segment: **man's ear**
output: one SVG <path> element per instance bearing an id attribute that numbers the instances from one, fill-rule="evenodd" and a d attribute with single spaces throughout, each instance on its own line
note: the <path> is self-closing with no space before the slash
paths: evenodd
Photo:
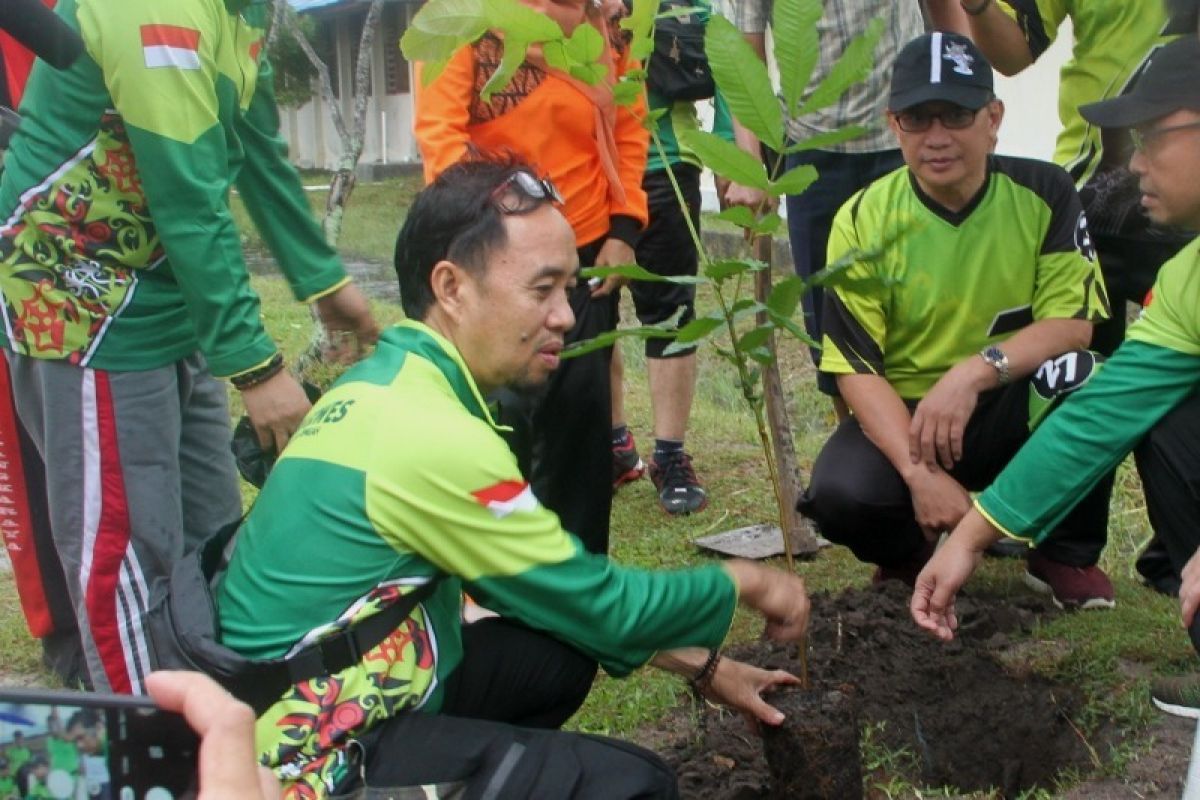
<path id="1" fill-rule="evenodd" d="M 458 318 L 467 299 L 466 294 L 471 290 L 473 282 L 465 270 L 449 260 L 441 260 L 432 267 L 430 278 L 430 286 L 436 305 L 453 320 Z"/>

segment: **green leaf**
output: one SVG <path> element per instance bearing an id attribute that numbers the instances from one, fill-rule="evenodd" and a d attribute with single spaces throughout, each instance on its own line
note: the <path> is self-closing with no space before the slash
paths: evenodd
<path id="1" fill-rule="evenodd" d="M 693 14 L 697 14 L 703 18 L 709 14 L 709 9 L 698 6 L 691 6 L 687 7 L 678 7 L 657 14 L 655 18 L 656 22 L 661 20 L 674 19 L 691 16 Z"/>
<path id="2" fill-rule="evenodd" d="M 665 346 L 663 353 L 664 356 L 671 356 L 679 353 L 694 351 L 698 345 L 691 343 L 682 343 L 678 341 L 674 341 Z"/>
<path id="3" fill-rule="evenodd" d="M 612 346 L 618 339 L 627 338 L 649 339 L 654 338 L 671 338 L 675 335 L 674 331 L 655 326 L 644 326 L 635 328 L 620 328 L 608 331 L 589 339 L 572 343 L 562 350 L 561 355 L 563 359 L 574 358 Z"/>
<path id="4" fill-rule="evenodd" d="M 775 355 L 769 348 L 762 346 L 745 351 L 746 356 L 757 363 L 763 366 L 770 365 L 775 359 Z M 755 378 L 755 383 L 757 383 L 758 374 Z"/>
<path id="5" fill-rule="evenodd" d="M 619 105 L 626 106 L 634 104 L 642 94 L 643 90 L 643 84 L 639 82 L 628 80 L 622 80 L 616 84 L 613 90 L 614 102 Z M 661 109 L 655 109 L 659 117 L 670 109 L 663 108 Z M 657 116 L 653 119 L 657 120 Z"/>
<path id="6" fill-rule="evenodd" d="M 685 129 L 678 132 L 678 139 L 683 146 L 694 151 L 699 157 L 705 166 L 718 174 L 744 186 L 766 190 L 769 184 L 765 168 L 759 159 L 720 137 L 706 132 L 694 129 Z"/>
<path id="7" fill-rule="evenodd" d="M 733 224 L 743 228 L 753 228 L 757 221 L 754 212 L 746 206 L 732 206 L 725 209 L 718 214 L 716 218 Z"/>
<path id="8" fill-rule="evenodd" d="M 530 41 L 520 39 L 514 35 L 509 35 L 505 37 L 501 61 L 496 70 L 480 90 L 480 96 L 483 102 L 490 102 L 492 95 L 508 86 L 525 58 Z M 488 0 L 489 3 L 496 0 Z"/>
<path id="9" fill-rule="evenodd" d="M 767 299 L 766 304 L 769 310 L 786 317 L 790 317 L 794 314 L 801 297 L 806 288 L 804 280 L 797 276 L 793 275 L 773 285 Z"/>
<path id="10" fill-rule="evenodd" d="M 753 314 L 766 310 L 766 305 L 749 298 L 746 298 L 734 304 L 730 309 L 732 317 L 735 322 Z"/>
<path id="11" fill-rule="evenodd" d="M 787 171 L 775 181 L 771 182 L 767 192 L 773 195 L 785 194 L 790 195 L 798 195 L 805 191 L 818 177 L 818 173 L 815 167 L 809 164 L 804 164 Z"/>
<path id="12" fill-rule="evenodd" d="M 503 32 L 506 43 L 511 37 L 527 42 L 540 42 L 560 40 L 566 38 L 563 30 L 553 19 L 514 0 L 482 0 L 489 27 Z"/>
<path id="13" fill-rule="evenodd" d="M 868 131 L 864 126 L 848 126 L 838 130 L 815 135 L 785 148 L 783 152 L 787 154 L 816 149 L 826 149 L 834 145 L 860 137 Z"/>
<path id="14" fill-rule="evenodd" d="M 579 63 L 588 64 L 596 62 L 602 55 L 605 45 L 603 35 L 593 26 L 589 24 L 582 24 L 577 26 L 572 35 L 565 41 L 564 46 L 568 55 Z"/>
<path id="15" fill-rule="evenodd" d="M 751 351 L 766 344 L 769 340 L 774 327 L 771 323 L 754 328 L 743 335 L 739 340 L 738 344 L 739 348 L 745 351 Z"/>
<path id="16" fill-rule="evenodd" d="M 754 223 L 750 230 L 756 235 L 772 235 L 776 233 L 782 225 L 783 221 L 779 214 L 775 212 L 770 212 Z"/>
<path id="17" fill-rule="evenodd" d="M 766 66 L 732 23 L 720 15 L 712 15 L 706 29 L 705 49 L 716 83 L 735 118 L 761 140 L 777 150 L 783 148 L 783 118 L 779 103 L 772 89 Z"/>
<path id="18" fill-rule="evenodd" d="M 418 10 L 402 40 L 407 39 L 413 42 L 419 42 L 426 36 L 456 37 L 463 44 L 473 41 L 488 30 L 489 24 L 485 12 L 483 0 L 430 0 Z M 404 54 L 408 57 L 410 52 L 405 49 Z M 410 38 L 410 33 L 417 34 Z"/>
<path id="19" fill-rule="evenodd" d="M 636 61 L 643 62 L 654 50 L 653 30 L 655 17 L 659 5 L 658 0 L 634 0 L 630 14 L 621 20 L 619 24 L 622 29 L 631 32 L 630 55 Z"/>
<path id="20" fill-rule="evenodd" d="M 704 266 L 704 274 L 713 281 L 721 282 L 748 272 L 756 272 L 769 267 L 765 262 L 751 259 L 742 259 L 738 260 L 722 260 L 710 262 Z"/>
<path id="21" fill-rule="evenodd" d="M 772 311 L 768 310 L 768 317 L 777 327 L 785 330 L 793 337 L 808 346 L 820 348 L 820 344 L 810 337 L 806 331 L 789 316 L 782 316 Z"/>
<path id="22" fill-rule="evenodd" d="M 569 69 L 570 74 L 578 80 L 590 85 L 597 85 L 607 77 L 607 68 L 600 64 L 580 64 L 574 65 Z"/>
<path id="23" fill-rule="evenodd" d="M 635 280 L 654 282 L 663 282 L 684 285 L 699 285 L 709 282 L 705 277 L 686 275 L 661 275 L 649 271 L 637 264 L 597 267 L 591 267 L 580 270 L 581 276 L 585 278 L 605 278 L 615 275 Z"/>
<path id="24" fill-rule="evenodd" d="M 681 344 L 687 344 L 699 341 L 724 325 L 724 320 L 718 316 L 706 316 L 695 318 L 678 330 L 674 342 Z"/>
<path id="25" fill-rule="evenodd" d="M 564 41 L 556 41 L 543 43 L 543 56 L 550 67 L 566 72 L 571 68 L 571 60 L 567 53 Z"/>
<path id="26" fill-rule="evenodd" d="M 825 108 L 837 102 L 850 86 L 865 79 L 869 74 L 874 65 L 874 51 L 884 28 L 883 18 L 875 18 L 869 23 L 865 32 L 852 40 L 820 85 L 816 88 L 797 112 L 798 117 Z"/>
<path id="27" fill-rule="evenodd" d="M 823 14 L 825 3 L 821 0 L 775 0 L 772 24 L 773 50 L 781 82 L 781 91 L 785 114 L 793 114 L 808 84 L 820 52 L 820 46 L 817 25 Z"/>

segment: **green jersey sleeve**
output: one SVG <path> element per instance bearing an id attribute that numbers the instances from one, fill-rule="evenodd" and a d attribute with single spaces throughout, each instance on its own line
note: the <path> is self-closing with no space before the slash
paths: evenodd
<path id="1" fill-rule="evenodd" d="M 998 5 L 1007 15 L 1015 20 L 1019 25 L 1035 60 L 1041 56 L 1056 39 L 1060 25 L 1070 12 L 1070 0 L 999 0 Z"/>
<path id="2" fill-rule="evenodd" d="M 119 3 L 80 2 L 78 13 L 82 35 L 90 55 L 99 64 L 114 105 L 126 125 L 147 202 L 170 265 L 185 302 L 201 348 L 214 375 L 226 376 L 250 369 L 270 358 L 276 348 L 261 325 L 259 302 L 250 287 L 238 233 L 227 204 L 231 156 L 228 136 L 220 120 L 236 115 L 239 95 L 251 92 L 255 77 L 253 72 L 239 74 L 240 87 L 230 75 L 239 72 L 226 48 L 219 47 L 223 37 L 234 33 L 245 37 L 246 54 L 255 42 L 248 28 L 232 23 L 222 3 L 211 0 L 178 0 L 169 4 L 152 0 L 129 0 Z"/>
<path id="3" fill-rule="evenodd" d="M 1080 197 L 1066 172 L 1055 169 L 1039 171 L 1037 196 L 1049 207 L 1049 216 L 1037 261 L 1033 305 L 1033 319 L 1081 319 L 1099 323 L 1109 317 L 1109 306 L 1106 292 Z"/>
<path id="4" fill-rule="evenodd" d="M 1126 341 L 1091 381 L 1050 414 L 993 483 L 976 501 L 976 506 L 994 525 L 1010 535 L 1042 542 L 1100 478 L 1115 467 L 1157 421 L 1195 390 L 1200 381 L 1200 359 L 1192 355 L 1138 341 Z"/>
<path id="5" fill-rule="evenodd" d="M 236 129 L 244 151 L 244 161 L 236 184 L 250 215 L 288 282 L 297 300 L 307 301 L 327 293 L 348 280 L 340 260 L 314 219 L 298 173 L 287 159 L 287 145 L 280 135 L 279 115 L 273 92 L 273 72 L 267 57 L 261 57 L 255 92 L 247 111 L 237 117 Z"/>
<path id="6" fill-rule="evenodd" d="M 1144 306 L 1141 316 L 1130 328 L 1127 335 L 1130 340 L 1139 341 L 1200 357 L 1200 319 L 1195 300 L 1200 294 L 1200 239 L 1195 239 L 1161 268 L 1154 287 Z"/>
<path id="7" fill-rule="evenodd" d="M 400 553 L 417 553 L 445 573 L 461 577 L 470 594 L 495 611 L 550 633 L 597 659 L 611 675 L 621 676 L 647 662 L 657 650 L 688 646 L 718 647 L 728 630 L 736 603 L 736 590 L 728 573 L 716 566 L 669 573 L 630 569 L 584 551 L 578 540 L 564 531 L 557 517 L 537 501 L 506 444 L 481 420 L 460 414 L 439 419 L 424 418 L 420 426 L 398 425 L 383 438 L 400 437 L 404 446 L 370 445 L 374 453 L 366 480 L 366 510 L 374 529 Z M 426 453 L 419 465 L 413 465 L 412 452 Z"/>

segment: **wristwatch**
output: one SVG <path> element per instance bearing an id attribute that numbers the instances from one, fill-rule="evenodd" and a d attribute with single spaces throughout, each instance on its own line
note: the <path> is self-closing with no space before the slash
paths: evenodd
<path id="1" fill-rule="evenodd" d="M 1009 383 L 1011 379 L 1009 368 L 1009 360 L 1005 353 L 997 346 L 991 345 L 981 350 L 979 354 L 983 359 L 987 363 L 997 371 L 999 385 L 1003 386 Z"/>

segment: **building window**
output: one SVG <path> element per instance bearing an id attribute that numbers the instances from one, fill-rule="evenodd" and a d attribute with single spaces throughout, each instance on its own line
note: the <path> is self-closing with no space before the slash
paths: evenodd
<path id="1" fill-rule="evenodd" d="M 399 43 L 404 30 L 406 5 L 402 3 L 386 3 L 383 8 L 379 36 L 383 54 L 386 94 L 405 94 L 410 92 L 408 64 L 401 51 Z"/>

